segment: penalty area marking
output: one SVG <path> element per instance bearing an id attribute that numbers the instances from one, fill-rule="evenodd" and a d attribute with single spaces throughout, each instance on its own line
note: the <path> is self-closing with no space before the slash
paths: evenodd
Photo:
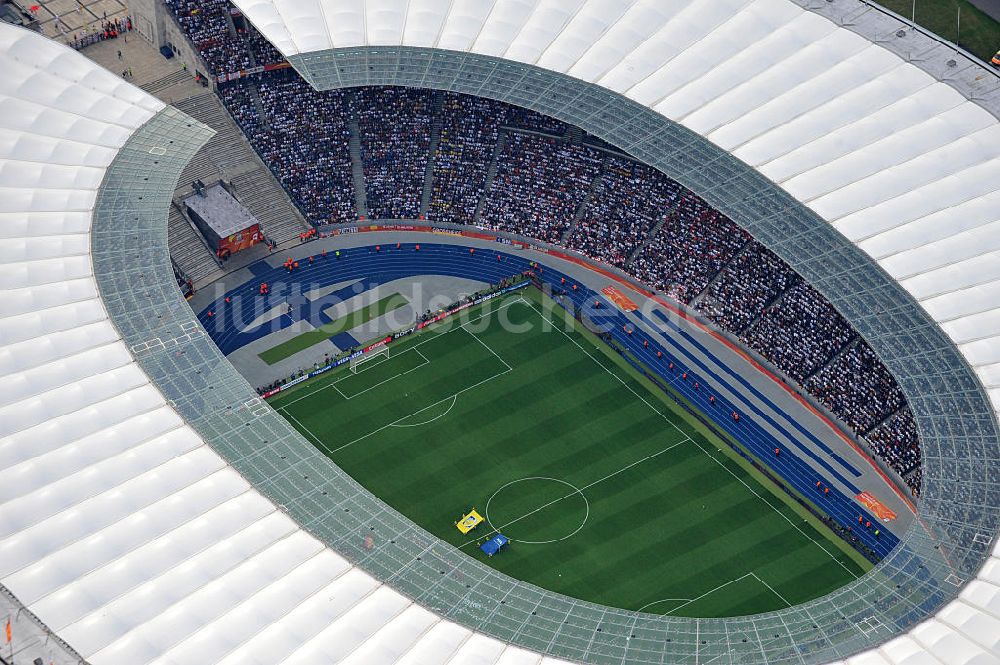
<path id="1" fill-rule="evenodd" d="M 427 365 L 431 362 L 416 346 L 411 348 L 394 357 L 398 357 L 410 351 L 414 352 L 422 358 L 423 362 L 408 370 L 402 372 L 378 382 L 367 388 L 349 396 L 344 393 L 340 388 L 338 384 L 351 378 L 363 374 L 365 370 L 359 371 L 355 373 L 347 375 L 338 379 L 331 384 L 335 391 L 339 393 L 345 400 L 351 400 L 390 381 L 394 380 Z M 372 366 L 379 365 L 390 360 L 388 357 L 383 361 L 369 364 Z"/>
<path id="2" fill-rule="evenodd" d="M 406 424 L 398 422 L 390 423 L 390 427 L 396 427 L 400 428 L 421 426 L 437 420 L 447 415 L 454 407 L 457 402 L 458 395 L 456 394 L 451 397 L 451 403 L 445 411 L 424 421 L 412 423 L 406 423 Z M 446 401 L 449 398 L 445 398 Z"/>
<path id="3" fill-rule="evenodd" d="M 664 598 L 655 600 L 642 606 L 635 611 L 642 612 L 648 608 L 654 605 L 670 601 L 682 601 L 689 602 L 693 599 L 683 598 Z"/>
<path id="4" fill-rule="evenodd" d="M 734 583 L 738 582 L 751 577 L 768 589 L 772 593 L 776 596 L 789 607 L 793 606 L 787 599 L 761 578 L 756 573 L 752 571 L 731 580 L 720 585 L 693 599 L 688 599 L 683 603 L 674 607 L 664 614 L 669 616 L 678 610 L 719 590 Z M 637 610 L 640 611 L 651 605 L 656 604 L 663 601 L 654 601 Z M 672 599 L 662 599 L 666 601 Z M 679 601 L 685 599 L 675 599 Z"/>
<path id="5" fill-rule="evenodd" d="M 450 333 L 472 323 L 493 315 L 500 311 L 520 302 L 534 309 L 529 302 L 519 295 L 517 298 L 506 299 L 494 310 L 490 310 L 470 319 L 463 324 L 446 330 L 428 330 L 424 339 L 418 341 L 391 358 L 396 358 L 405 353 L 416 351 L 423 357 L 426 362 L 401 374 L 409 373 L 430 362 L 423 354 L 418 351 L 419 347 L 437 338 Z M 325 384 L 286 403 L 276 409 L 280 411 L 303 399 L 335 386 L 335 384 L 349 377 L 347 376 Z M 382 360 L 369 362 L 369 367 L 373 367 L 381 364 L 390 358 Z M 466 332 L 475 336 L 470 330 L 464 330 Z M 357 372 L 358 375 L 362 373 L 368 369 Z M 500 358 L 508 367 L 507 363 Z M 495 355 L 493 351 L 487 347 Z"/>
<path id="6" fill-rule="evenodd" d="M 489 506 L 494 497 L 504 489 L 516 483 L 533 480 L 553 481 L 567 486 L 573 490 L 568 494 L 547 503 L 499 527 L 505 528 L 558 502 L 573 495 L 578 494 L 584 499 L 586 511 L 583 521 L 574 531 L 562 537 L 543 541 L 537 541 L 509 538 L 510 542 L 519 542 L 525 544 L 549 544 L 565 540 L 577 534 L 585 525 L 589 519 L 590 509 L 589 501 L 580 488 L 567 481 L 551 477 L 531 476 L 513 480 L 498 488 L 488 499 L 484 511 L 484 516 L 491 529 L 496 532 L 501 531 L 491 521 L 489 515 Z"/>

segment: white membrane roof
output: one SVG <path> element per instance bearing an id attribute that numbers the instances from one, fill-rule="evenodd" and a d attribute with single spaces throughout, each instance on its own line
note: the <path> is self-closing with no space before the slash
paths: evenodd
<path id="1" fill-rule="evenodd" d="M 0 303 L 0 583 L 90 663 L 395 663 L 557 663 L 448 622 L 357 569 L 300 528 L 233 470 L 183 421 L 139 367 L 109 319 L 92 273 L 90 227 L 95 199 L 106 169 L 131 135 L 165 105 L 73 51 L 35 34 L 0 22 Z"/>
<path id="2" fill-rule="evenodd" d="M 0 430 L 0 582 L 91 663 L 433 663 L 554 664 L 558 661 L 502 643 L 447 621 L 372 578 L 306 533 L 237 474 L 181 419 L 136 363 L 111 323 L 97 290 L 90 257 L 90 228 L 95 198 L 107 167 L 133 132 L 163 109 L 162 104 L 84 57 L 41 36 L 0 23 Z M 693 130 L 762 171 L 874 258 L 917 299 L 959 347 L 1000 409 L 1000 180 L 996 177 L 1000 138 L 996 118 L 950 86 L 854 33 L 787 0 L 367 0 L 237 0 L 237 5 L 285 55 L 350 46 L 399 44 L 478 52 L 538 65 L 619 91 Z M 1000 663 L 1000 553 L 1000 548 L 954 601 L 906 634 L 847 662 L 860 664 Z"/>

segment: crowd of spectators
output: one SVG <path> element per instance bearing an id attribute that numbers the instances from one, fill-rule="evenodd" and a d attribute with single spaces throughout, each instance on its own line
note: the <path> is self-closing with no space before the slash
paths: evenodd
<path id="1" fill-rule="evenodd" d="M 562 139 L 512 131 L 508 132 L 497 161 L 497 172 L 485 196 L 479 221 L 480 225 L 488 228 L 516 233 L 554 243 L 559 242 L 573 220 L 576 211 L 590 193 L 590 189 L 601 168 L 602 158 L 598 151 L 573 144 Z"/>
<path id="2" fill-rule="evenodd" d="M 567 246 L 625 270 L 677 300 L 693 306 L 718 325 L 740 336 L 860 434 L 873 430 L 878 452 L 896 469 L 918 479 L 919 446 L 910 420 L 898 417 L 877 428 L 882 421 L 905 404 L 899 387 L 863 341 L 837 356 L 857 337 L 836 310 L 782 261 L 705 202 L 649 167 L 567 139 L 563 130 L 551 136 L 513 129 L 516 115 L 497 102 L 450 94 L 442 99 L 440 140 L 433 159 L 430 219 L 470 224 L 481 204 L 480 225 L 559 244 L 581 210 Z M 350 220 L 356 216 L 350 160 L 347 99 L 342 92 L 317 93 L 296 77 L 263 77 L 259 83 L 235 82 L 222 90 L 223 99 L 272 170 L 313 223 Z M 376 87 L 356 95 L 369 212 L 373 218 L 417 217 L 426 173 L 432 118 L 430 93 Z M 253 85 L 258 85 L 266 118 L 260 118 L 251 98 Z M 488 191 L 484 191 L 489 162 L 497 152 L 496 175 Z M 662 218 L 662 226 L 654 236 L 649 235 Z"/>
<path id="3" fill-rule="evenodd" d="M 176 18 L 181 28 L 197 49 L 213 74 L 221 74 L 248 69 L 252 63 L 250 53 L 244 40 L 232 36 L 228 17 L 232 7 L 229 0 L 165 0 L 166 5 Z"/>
<path id="4" fill-rule="evenodd" d="M 751 241 L 739 255 L 724 268 L 697 304 L 697 308 L 705 315 L 719 325 L 736 334 L 741 334 L 763 313 L 764 309 L 784 292 L 799 281 L 798 276 L 779 258 L 756 241 Z"/>
<path id="5" fill-rule="evenodd" d="M 525 108 L 498 102 L 492 102 L 503 124 L 513 127 L 546 133 L 552 135 L 563 136 L 569 127 L 561 121 Z"/>
<path id="6" fill-rule="evenodd" d="M 919 439 L 915 420 L 912 412 L 907 405 L 867 435 L 867 439 L 874 453 L 885 461 L 900 474 L 915 493 L 919 492 L 920 482 L 920 463 L 921 457 Z"/>
<path id="7" fill-rule="evenodd" d="M 449 92 L 444 94 L 440 116 L 441 123 L 440 138 L 434 155 L 431 194 L 426 216 L 429 220 L 463 224 L 474 223 L 476 209 L 484 193 L 488 169 L 501 132 L 505 129 L 525 129 L 562 137 L 566 134 L 567 124 L 532 111 L 493 100 Z"/>
<path id="8" fill-rule="evenodd" d="M 377 219 L 413 219 L 419 216 L 429 153 L 432 112 L 432 94 L 429 90 L 394 87 L 367 87 L 360 90 L 355 99 L 355 108 L 359 127 L 368 216 Z"/>
<path id="9" fill-rule="evenodd" d="M 243 33 L 247 41 L 248 47 L 253 58 L 257 65 L 268 65 L 283 62 L 285 59 L 277 49 L 255 28 L 250 24 Z"/>
<path id="10" fill-rule="evenodd" d="M 487 168 L 497 141 L 502 119 L 500 107 L 506 106 L 487 99 L 452 93 L 445 93 L 441 112 L 442 126 L 433 164 L 432 189 L 427 215 L 429 220 L 463 224 L 471 224 L 484 189 L 487 175 Z"/>
<path id="11" fill-rule="evenodd" d="M 599 189 L 587 204 L 567 243 L 570 248 L 623 269 L 633 253 L 648 236 L 654 227 L 664 219 L 683 191 L 682 187 L 655 170 L 631 160 L 610 156 L 605 165 Z"/>
<path id="12" fill-rule="evenodd" d="M 281 62 L 285 59 L 276 48 L 242 17 L 229 0 L 165 0 L 165 4 L 174 16 L 181 28 L 197 49 L 209 68 L 211 74 L 218 75 L 244 71 L 256 65 L 267 65 Z"/>
<path id="13" fill-rule="evenodd" d="M 342 91 L 317 92 L 296 75 L 277 75 L 260 78 L 257 82 L 240 80 L 225 85 L 219 90 L 222 100 L 241 127 L 255 149 L 309 221 L 314 224 L 357 220 L 350 155 L 345 97 Z M 257 91 L 265 115 L 262 119 L 252 97 Z"/>
<path id="14" fill-rule="evenodd" d="M 859 434 L 865 434 L 877 426 L 887 417 L 904 406 L 905 401 L 897 383 L 867 343 L 860 339 L 855 345 L 845 351 L 807 380 L 805 386 L 809 392 Z"/>
<path id="15" fill-rule="evenodd" d="M 744 333 L 743 338 L 748 345 L 759 352 L 787 374 L 800 383 L 830 360 L 855 337 L 852 328 L 830 303 L 808 284 L 800 283 L 785 292 L 779 301 L 764 310 L 757 323 Z"/>
<path id="16" fill-rule="evenodd" d="M 711 209 L 703 200 L 686 190 L 672 207 L 661 229 L 647 244 L 629 267 L 630 272 L 640 280 L 655 287 L 677 301 L 688 304 L 707 287 L 712 279 L 750 240 L 749 235 L 723 215 Z"/>
<path id="17" fill-rule="evenodd" d="M 495 101 L 445 92 L 436 116 L 431 91 L 385 87 L 364 88 L 350 96 L 340 91 L 318 93 L 291 71 L 231 82 L 220 90 L 221 98 L 252 144 L 305 215 L 314 224 L 355 220 L 357 215 L 350 151 L 350 116 L 357 118 L 368 212 L 371 218 L 418 218 L 429 159 L 433 158 L 428 219 L 478 225 L 567 246 L 624 270 L 681 303 L 690 305 L 721 327 L 738 336 L 793 379 L 858 433 L 867 436 L 875 453 L 897 470 L 917 495 L 920 483 L 920 449 L 914 419 L 896 382 L 868 346 L 830 304 L 783 262 L 722 214 L 657 171 L 620 155 L 613 147 L 547 116 Z M 280 54 L 250 26 L 231 19 L 229 0 L 165 0 L 215 75 L 282 60 Z M 437 151 L 429 155 L 433 122 L 441 123 Z M 485 184 L 495 155 L 495 176 L 488 189 Z"/>

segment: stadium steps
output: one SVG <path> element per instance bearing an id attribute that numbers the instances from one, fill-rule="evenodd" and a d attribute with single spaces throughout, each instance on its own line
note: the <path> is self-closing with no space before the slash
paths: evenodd
<path id="1" fill-rule="evenodd" d="M 177 102 L 173 104 L 180 110 L 215 130 L 216 134 L 211 138 L 201 152 L 215 164 L 225 177 L 238 170 L 245 170 L 253 167 L 255 162 L 259 163 L 256 154 L 244 138 L 242 133 L 213 92 L 206 92 Z"/>
<path id="2" fill-rule="evenodd" d="M 180 83 L 190 80 L 192 77 L 188 72 L 182 69 L 179 69 L 174 72 L 148 82 L 140 86 L 143 90 L 151 94 L 154 94 Z"/>
<path id="3" fill-rule="evenodd" d="M 349 152 L 351 161 L 357 213 L 360 218 L 367 215 L 367 207 L 365 181 L 361 153 L 361 132 L 355 111 L 356 97 L 352 91 L 346 91 L 346 102 L 348 110 Z"/>
<path id="4" fill-rule="evenodd" d="M 231 37 L 237 44 L 241 39 L 237 29 L 231 12 L 226 10 L 225 14 L 227 27 Z M 253 55 L 249 48 L 245 49 L 251 60 L 252 64 L 256 64 L 253 58 Z"/>
<path id="5" fill-rule="evenodd" d="M 266 130 L 270 128 L 269 116 L 264 107 L 257 84 L 253 81 L 249 81 L 247 85 L 247 89 L 251 100 L 257 113 L 257 117 Z"/>
<path id="6" fill-rule="evenodd" d="M 236 123 L 214 93 L 207 92 L 179 101 L 174 106 L 214 129 L 216 133 L 185 168 L 179 181 L 180 188 L 186 190 L 196 178 L 209 185 L 221 179 L 232 183 L 247 209 L 262 223 L 265 235 L 279 242 L 293 238 L 310 227 L 273 175 L 250 145 Z M 185 271 L 193 276 L 195 272 L 182 262 Z"/>
<path id="7" fill-rule="evenodd" d="M 565 245 L 572 236 L 591 203 L 603 192 L 606 173 L 606 169 L 609 157 L 607 153 L 602 153 L 602 159 L 601 166 L 597 176 L 593 180 L 586 195 L 576 209 L 569 225 L 561 237 L 560 242 Z M 571 128 L 569 134 L 571 142 L 574 141 L 578 143 L 582 142 L 582 131 L 577 128 Z M 576 129 L 575 133 L 571 130 Z"/>
<path id="8" fill-rule="evenodd" d="M 172 203 L 170 207 L 168 219 L 168 244 L 170 256 L 187 276 L 196 284 L 217 273 L 221 276 L 221 268 L 216 258 L 199 232 L 195 230 L 191 223 L 176 204 Z"/>
<path id="9" fill-rule="evenodd" d="M 443 120 L 442 116 L 444 100 L 444 93 L 436 90 L 433 97 L 432 120 L 430 133 L 429 152 L 425 172 L 424 182 L 419 212 L 420 216 L 425 216 L 429 207 L 433 188 L 433 175 L 435 158 L 440 139 Z"/>
<path id="10" fill-rule="evenodd" d="M 904 405 L 895 410 L 892 411 L 886 415 L 873 426 L 870 428 L 858 433 L 862 436 L 867 437 L 872 433 L 886 425 L 894 417 L 908 407 L 908 406 L 905 402 Z"/>
<path id="11" fill-rule="evenodd" d="M 660 230 L 670 218 L 674 209 L 668 209 L 657 221 L 646 236 L 636 247 L 632 252 L 626 261 L 625 266 L 626 272 L 635 260 L 639 257 L 644 250 L 649 244 L 658 234 Z"/>
<path id="12" fill-rule="evenodd" d="M 508 131 L 506 127 L 501 127 L 498 133 L 497 138 L 490 160 L 486 176 L 475 211 L 472 224 L 478 226 L 480 221 L 481 212 L 498 170 L 498 159 L 507 141 Z"/>
<path id="13" fill-rule="evenodd" d="M 688 306 L 694 310 L 710 291 L 714 284 L 721 279 L 726 270 L 750 247 L 752 240 L 748 240 L 740 249 L 733 254 L 729 261 L 722 265 L 718 271 L 707 283 L 704 289 L 697 294 L 690 302 Z"/>
<path id="14" fill-rule="evenodd" d="M 291 202 L 284 191 L 270 172 L 263 169 L 256 169 L 234 176 L 230 181 L 235 192 L 239 199 L 261 223 L 266 237 L 280 243 L 296 238 L 302 232 L 308 230 L 310 226 Z"/>
<path id="15" fill-rule="evenodd" d="M 779 305 L 789 292 L 796 286 L 800 284 L 801 280 L 794 277 L 787 288 L 780 292 L 763 306 L 756 314 L 752 320 L 738 334 L 742 335 L 749 331 L 761 321 L 764 313 L 773 307 Z"/>
<path id="16" fill-rule="evenodd" d="M 211 151 L 203 147 L 192 161 L 187 164 L 182 172 L 178 185 L 189 189 L 192 182 L 196 180 L 200 180 L 207 184 L 211 184 L 221 179 L 222 173 L 221 171 L 212 159 Z"/>
<path id="17" fill-rule="evenodd" d="M 804 386 L 812 378 L 821 372 L 827 367 L 838 361 L 840 357 L 852 349 L 860 343 L 861 337 L 856 335 L 829 359 L 824 363 L 803 379 L 802 384 Z"/>

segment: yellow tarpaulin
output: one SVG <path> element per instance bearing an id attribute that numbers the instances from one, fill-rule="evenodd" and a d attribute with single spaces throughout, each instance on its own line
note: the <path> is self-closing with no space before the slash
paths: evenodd
<path id="1" fill-rule="evenodd" d="M 464 534 L 468 533 L 485 520 L 474 508 L 467 515 L 463 516 L 461 520 L 455 523 L 459 531 Z"/>

